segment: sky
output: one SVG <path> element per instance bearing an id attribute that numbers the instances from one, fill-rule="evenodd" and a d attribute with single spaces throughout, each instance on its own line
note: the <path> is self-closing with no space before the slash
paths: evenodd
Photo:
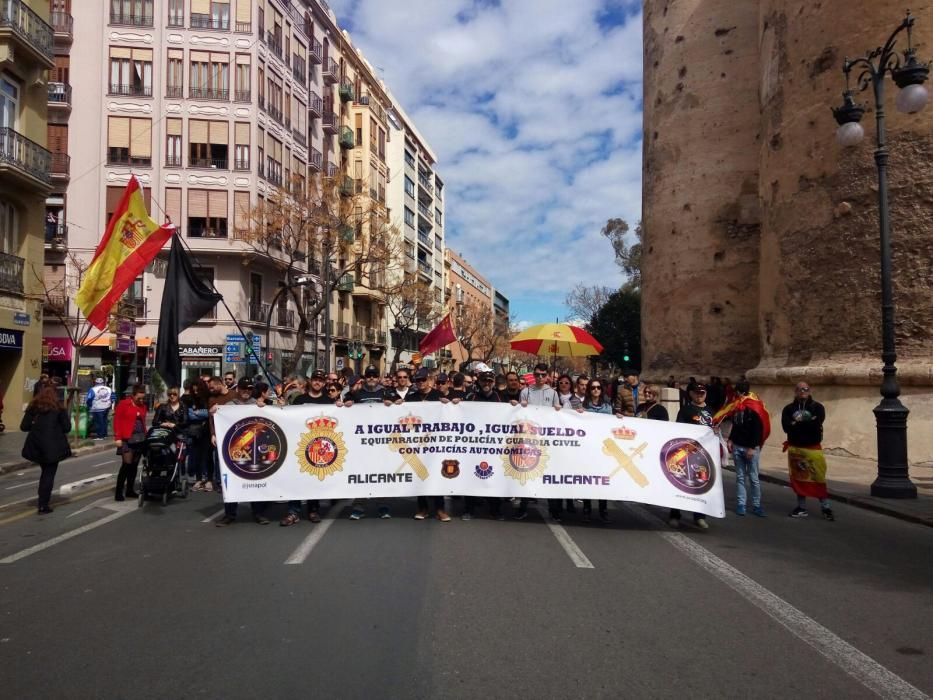
<path id="1" fill-rule="evenodd" d="M 625 281 L 600 230 L 608 218 L 623 217 L 632 227 L 639 220 L 641 204 L 642 50 L 641 0 L 328 0 L 342 26 L 370 62 L 438 156 L 438 171 L 445 183 L 446 243 L 470 262 L 510 299 L 512 315 L 521 326 L 568 319 L 564 296 L 576 284 L 619 286 Z"/>

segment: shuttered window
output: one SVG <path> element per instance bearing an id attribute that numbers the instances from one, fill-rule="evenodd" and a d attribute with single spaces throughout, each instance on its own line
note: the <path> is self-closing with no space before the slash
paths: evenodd
<path id="1" fill-rule="evenodd" d="M 208 205 L 208 190 L 188 189 L 188 218 L 206 218 Z"/>
<path id="2" fill-rule="evenodd" d="M 189 143 L 208 143 L 208 122 L 203 120 L 189 120 Z"/>
<path id="3" fill-rule="evenodd" d="M 226 146 L 229 142 L 229 123 L 225 121 L 211 121 L 209 124 L 209 143 L 213 144 Z"/>
<path id="4" fill-rule="evenodd" d="M 211 218 L 219 218 L 226 219 L 228 214 L 228 191 L 224 190 L 216 191 L 213 190 L 208 192 L 208 216 Z"/>
<path id="5" fill-rule="evenodd" d="M 177 226 L 181 226 L 182 222 L 182 190 L 179 188 L 165 188 L 164 207 L 165 213 Z"/>
<path id="6" fill-rule="evenodd" d="M 108 147 L 113 148 L 129 148 L 130 135 L 129 134 L 129 128 L 130 119 L 127 117 L 109 117 L 108 124 Z"/>
<path id="7" fill-rule="evenodd" d="M 188 226 L 188 236 L 196 238 L 227 238 L 228 196 L 227 190 L 202 190 L 190 189 L 188 193 L 188 212 L 187 216 Z"/>
<path id="8" fill-rule="evenodd" d="M 234 225 L 235 231 L 240 232 L 248 231 L 250 224 L 250 193 L 245 191 L 236 191 L 234 194 Z"/>
<path id="9" fill-rule="evenodd" d="M 152 138 L 151 119 L 132 118 L 130 126 L 130 143 L 129 147 L 131 159 L 151 160 L 151 155 L 152 151 L 151 144 Z"/>
<path id="10" fill-rule="evenodd" d="M 236 0 L 236 31 L 241 32 L 247 32 L 251 31 L 251 10 L 252 0 Z"/>
<path id="11" fill-rule="evenodd" d="M 191 13 L 196 14 L 209 15 L 210 13 L 211 0 L 191 0 Z"/>

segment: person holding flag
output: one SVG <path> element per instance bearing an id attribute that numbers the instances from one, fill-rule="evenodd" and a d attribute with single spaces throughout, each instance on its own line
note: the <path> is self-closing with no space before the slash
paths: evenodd
<path id="1" fill-rule="evenodd" d="M 728 439 L 727 446 L 733 457 L 737 483 L 737 499 L 736 514 L 743 517 L 746 513 L 746 478 L 751 487 L 752 513 L 759 517 L 765 517 L 761 502 L 761 490 L 759 476 L 759 466 L 761 449 L 770 435 L 770 417 L 764 404 L 758 396 L 750 391 L 750 384 L 744 379 L 735 384 L 736 397 L 713 416 L 713 424 L 716 428 L 727 418 L 731 419 L 732 426 Z"/>

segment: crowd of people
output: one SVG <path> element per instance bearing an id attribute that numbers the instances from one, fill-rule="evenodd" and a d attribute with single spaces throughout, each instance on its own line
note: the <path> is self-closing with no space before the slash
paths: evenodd
<path id="1" fill-rule="evenodd" d="M 212 414 L 222 405 L 276 406 L 311 404 L 347 405 L 380 403 L 387 405 L 426 401 L 457 403 L 467 401 L 505 403 L 669 421 L 659 385 L 643 383 L 634 370 L 615 380 L 557 372 L 539 363 L 528 378 L 515 372 L 500 374 L 488 371 L 450 373 L 402 366 L 390 375 L 368 366 L 361 377 L 350 372 L 313 372 L 310 377 L 293 376 L 273 385 L 261 378 L 237 377 L 233 372 L 188 380 L 182 389 L 172 386 L 153 412 L 151 425 L 171 429 L 183 438 L 187 455 L 186 472 L 193 491 L 220 491 L 220 476 Z M 736 515 L 745 516 L 749 490 L 753 515 L 764 517 L 758 472 L 761 449 L 770 432 L 767 412 L 744 378 L 734 384 L 714 378 L 709 385 L 693 379 L 679 387 L 671 377 L 667 387 L 682 389 L 676 421 L 721 430 L 736 471 L 737 487 Z M 39 513 L 50 513 L 49 500 L 57 464 L 71 454 L 67 439 L 71 421 L 54 386 L 42 386 L 27 411 L 20 429 L 30 433 L 23 456 L 40 464 Z M 797 384 L 794 402 L 785 407 L 781 420 L 791 451 L 792 482 L 799 501 L 791 517 L 806 517 L 806 496 L 818 497 L 824 519 L 834 519 L 824 489 L 802 477 L 795 486 L 792 460 L 822 460 L 821 444 L 825 409 L 811 397 L 808 383 Z M 113 433 L 121 463 L 114 496 L 117 501 L 138 497 L 134 490 L 149 414 L 144 386 L 136 384 L 114 410 Z M 292 500 L 279 525 L 290 526 L 300 522 L 303 511 L 312 523 L 320 522 L 320 504 L 313 499 L 305 504 Z M 490 517 L 503 520 L 507 499 L 464 497 L 461 519 L 471 521 L 480 502 L 486 500 Z M 443 497 L 418 497 L 415 519 L 424 520 L 431 514 L 443 523 L 451 520 Z M 574 499 L 548 499 L 548 515 L 556 522 L 578 510 Z M 527 518 L 529 498 L 510 499 L 513 519 Z M 227 502 L 218 527 L 236 522 L 238 503 Z M 268 525 L 266 502 L 250 503 L 255 522 Z M 366 515 L 366 502 L 355 501 L 349 518 L 358 520 Z M 593 518 L 591 502 L 580 501 L 580 518 L 587 523 Z M 608 503 L 597 501 L 598 520 L 609 522 Z M 86 397 L 91 406 L 103 395 L 98 381 Z M 679 527 L 682 514 L 674 508 L 669 513 L 670 526 Z M 693 513 L 693 523 L 702 530 L 709 527 L 704 515 Z M 377 509 L 379 518 L 391 518 L 390 505 L 383 503 Z"/>

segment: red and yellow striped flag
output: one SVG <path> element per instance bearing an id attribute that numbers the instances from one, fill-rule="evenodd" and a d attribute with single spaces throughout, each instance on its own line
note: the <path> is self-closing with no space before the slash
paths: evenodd
<path id="1" fill-rule="evenodd" d="M 92 325 L 102 330 L 106 328 L 109 312 L 121 296 L 143 270 L 154 258 L 175 231 L 175 225 L 160 226 L 150 218 L 145 206 L 140 184 L 136 177 L 132 176 L 96 250 L 95 255 L 85 273 L 76 297 L 77 304 Z"/>

